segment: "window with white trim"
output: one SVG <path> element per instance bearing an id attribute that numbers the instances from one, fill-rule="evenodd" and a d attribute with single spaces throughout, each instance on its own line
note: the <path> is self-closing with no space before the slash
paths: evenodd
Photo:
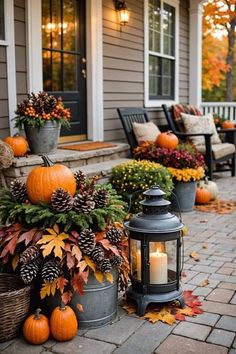
<path id="1" fill-rule="evenodd" d="M 176 56 L 177 48 L 176 44 L 177 38 L 176 24 L 177 18 L 177 2 L 161 0 L 147 0 L 148 5 L 147 26 L 148 27 L 146 41 L 147 39 L 146 49 L 148 53 L 145 60 L 149 63 L 146 66 L 147 73 L 146 74 L 146 79 L 149 84 L 145 86 L 149 93 L 146 96 L 149 102 L 156 100 L 175 100 L 176 96 Z"/>
<path id="2" fill-rule="evenodd" d="M 4 0 L 0 0 L 0 40 L 4 41 L 5 39 L 5 24 L 4 7 Z"/>

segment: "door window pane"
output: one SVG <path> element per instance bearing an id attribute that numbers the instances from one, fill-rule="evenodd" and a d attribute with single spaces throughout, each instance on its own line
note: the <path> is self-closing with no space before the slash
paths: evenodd
<path id="1" fill-rule="evenodd" d="M 76 9 L 75 2 L 74 0 L 64 0 L 63 5 L 63 21 L 62 25 L 63 39 L 63 49 L 73 51 L 77 50 L 77 46 L 76 33 L 78 33 L 77 25 L 76 21 L 77 15 L 75 9 Z"/>
<path id="2" fill-rule="evenodd" d="M 47 0 L 42 0 L 42 44 L 43 48 L 51 48 L 51 27 L 50 8 L 50 2 Z"/>
<path id="3" fill-rule="evenodd" d="M 60 4 L 60 0 L 52 0 L 51 15 L 51 34 L 52 48 L 55 49 L 61 49 L 61 41 L 62 25 L 61 11 Z"/>
<path id="4" fill-rule="evenodd" d="M 52 87 L 51 76 L 51 69 L 52 71 L 51 64 L 51 52 L 49 51 L 44 50 L 43 53 L 43 76 L 44 86 L 44 90 L 49 91 L 51 91 Z"/>
<path id="5" fill-rule="evenodd" d="M 4 0 L 0 0 L 0 40 L 5 40 L 5 28 L 4 11 Z"/>
<path id="6" fill-rule="evenodd" d="M 77 58 L 76 55 L 70 54 L 64 54 L 63 57 L 63 62 L 64 82 L 64 91 L 75 91 L 77 87 L 77 77 L 76 62 Z"/>
<path id="7" fill-rule="evenodd" d="M 61 91 L 62 89 L 62 82 L 61 77 L 62 79 L 61 72 L 61 54 L 57 52 L 52 52 L 52 91 Z"/>

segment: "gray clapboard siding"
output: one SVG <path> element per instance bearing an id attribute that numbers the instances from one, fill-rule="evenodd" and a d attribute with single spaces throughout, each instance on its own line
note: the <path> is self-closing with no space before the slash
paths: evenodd
<path id="1" fill-rule="evenodd" d="M 7 77 L 7 66 L 6 51 L 6 47 L 4 46 L 0 46 L 0 139 L 4 138 L 10 134 L 9 128 L 8 107 L 8 96 Z"/>
<path id="2" fill-rule="evenodd" d="M 116 109 L 119 107 L 143 107 L 144 103 L 144 4 L 143 0 L 129 0 L 128 5 L 130 12 L 130 22 L 120 30 L 120 26 L 117 22 L 117 15 L 114 9 L 114 2 L 111 0 L 103 0 L 103 63 L 104 85 L 104 136 L 105 140 L 115 140 L 124 139 L 124 135 L 119 120 Z M 189 15 L 188 11 L 189 5 L 189 0 L 180 0 L 180 16 L 179 31 L 180 35 L 179 42 L 179 96 L 180 102 L 188 103 L 189 75 Z M 160 125 L 165 125 L 166 121 L 160 108 L 149 109 L 149 117 L 155 122 Z"/>
<path id="3" fill-rule="evenodd" d="M 26 52 L 26 22 L 25 18 L 26 14 L 25 5 L 25 0 L 14 0 L 14 14 L 15 36 L 15 42 L 16 64 L 16 82 L 17 98 L 17 102 L 20 102 L 27 94 L 27 75 Z"/>

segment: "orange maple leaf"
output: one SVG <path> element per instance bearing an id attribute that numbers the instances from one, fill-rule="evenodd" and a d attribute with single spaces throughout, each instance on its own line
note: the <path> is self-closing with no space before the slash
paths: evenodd
<path id="1" fill-rule="evenodd" d="M 57 257 L 62 258 L 62 252 L 65 248 L 65 244 L 63 240 L 67 239 L 70 236 L 64 232 L 60 233 L 58 225 L 54 224 L 53 229 L 46 229 L 49 233 L 49 235 L 45 235 L 36 243 L 38 244 L 42 244 L 41 249 L 43 249 L 43 257 L 45 257 L 49 255 L 53 252 L 56 258 Z"/>
<path id="2" fill-rule="evenodd" d="M 57 279 L 57 283 L 56 286 L 57 284 L 57 289 L 59 289 L 61 293 L 61 295 L 64 291 L 64 289 L 68 282 L 68 280 L 62 276 Z"/>

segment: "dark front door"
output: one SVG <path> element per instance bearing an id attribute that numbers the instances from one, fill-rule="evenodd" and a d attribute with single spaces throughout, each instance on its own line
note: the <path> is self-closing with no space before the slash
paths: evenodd
<path id="1" fill-rule="evenodd" d="M 42 27 L 43 73 L 43 89 L 49 93 L 62 97 L 65 106 L 70 108 L 72 113 L 71 128 L 69 131 L 63 128 L 61 135 L 68 136 L 68 140 L 85 140 L 87 132 L 86 107 L 86 69 L 85 46 L 85 0 L 42 0 Z"/>

